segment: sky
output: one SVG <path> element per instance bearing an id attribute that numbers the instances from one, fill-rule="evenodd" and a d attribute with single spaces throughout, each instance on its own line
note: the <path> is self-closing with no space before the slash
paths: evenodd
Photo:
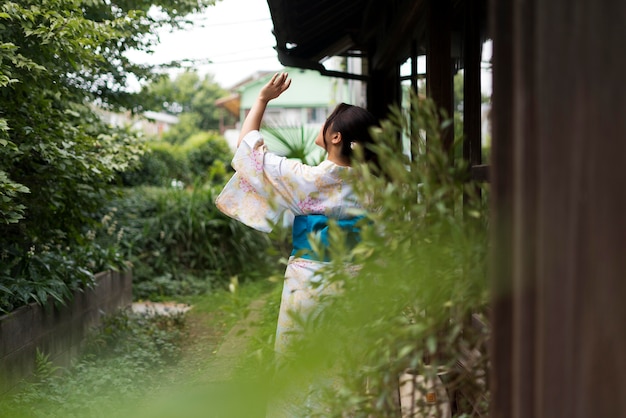
<path id="1" fill-rule="evenodd" d="M 139 63 L 160 64 L 176 60 L 200 60 L 192 66 L 201 74 L 211 73 L 218 84 L 225 88 L 231 87 L 257 71 L 277 71 L 284 67 L 279 63 L 275 49 L 276 41 L 272 33 L 273 25 L 266 0 L 220 0 L 213 6 L 209 6 L 202 14 L 191 16 L 194 23 L 191 27 L 173 32 L 166 30 L 159 33 L 160 42 L 154 49 L 154 53 L 149 55 L 138 51 L 129 55 L 132 60 Z"/>
<path id="2" fill-rule="evenodd" d="M 151 55 L 137 52 L 130 54 L 130 58 L 139 63 L 160 64 L 176 60 L 199 60 L 192 66 L 202 75 L 209 73 L 213 75 L 215 81 L 221 86 L 228 89 L 258 71 L 278 71 L 283 68 L 274 49 L 276 41 L 272 32 L 273 26 L 267 0 L 218 0 L 214 6 L 210 6 L 201 14 L 192 16 L 193 25 L 185 29 L 174 31 L 165 30 L 159 33 L 160 41 Z M 482 76 L 482 90 L 486 95 L 491 93 L 491 75 L 489 71 Z M 483 57 L 491 56 L 491 44 L 486 43 Z"/>

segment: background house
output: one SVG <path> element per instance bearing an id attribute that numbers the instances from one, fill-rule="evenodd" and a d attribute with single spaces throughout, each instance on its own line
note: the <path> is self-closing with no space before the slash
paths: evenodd
<path id="1" fill-rule="evenodd" d="M 344 79 L 322 76 L 318 71 L 286 67 L 283 71 L 287 72 L 292 80 L 290 88 L 278 98 L 269 102 L 264 119 L 264 125 L 270 128 L 301 129 L 308 134 L 316 135 L 327 117 L 337 104 L 342 102 L 361 105 L 365 99 L 364 91 L 360 83 Z M 223 133 L 231 148 L 235 148 L 241 124 L 255 101 L 261 88 L 270 80 L 275 72 L 259 72 L 244 80 L 231 88 L 232 95 L 220 99 L 215 103 L 226 111 L 239 114 L 239 122 L 236 126 L 229 129 L 224 129 Z M 277 145 L 272 141 L 270 132 L 265 131 L 266 142 L 270 148 Z M 275 150 L 280 153 L 281 149 Z"/>
<path id="2" fill-rule="evenodd" d="M 178 123 L 179 119 L 178 117 L 164 112 L 146 111 L 141 116 L 135 119 L 133 126 L 147 134 L 156 136 L 157 138 L 161 138 L 162 134 L 170 129 L 170 127 Z"/>
<path id="3" fill-rule="evenodd" d="M 155 137 L 160 139 L 163 134 L 179 121 L 178 117 L 167 113 L 161 112 L 147 111 L 139 115 L 134 115 L 128 111 L 120 113 L 100 108 L 95 108 L 96 112 L 104 122 L 112 126 L 119 127 L 131 126 L 135 130 L 140 131 L 147 135 Z"/>

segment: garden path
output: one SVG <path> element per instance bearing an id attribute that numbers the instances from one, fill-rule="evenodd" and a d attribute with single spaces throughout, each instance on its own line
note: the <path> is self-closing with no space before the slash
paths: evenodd
<path id="1" fill-rule="evenodd" d="M 247 307 L 248 314 L 231 327 L 224 320 L 225 312 L 194 312 L 192 306 L 186 321 L 188 334 L 178 367 L 166 379 L 174 385 L 165 386 L 144 401 L 132 416 L 138 418 L 168 418 L 184 416 L 186 418 L 205 418 L 209 416 L 229 416 L 245 418 L 265 418 L 265 404 L 261 394 L 256 388 L 258 383 L 243 381 L 240 373 L 242 364 L 247 358 L 249 346 L 258 331 L 263 309 L 268 297 L 264 295 L 253 300 Z M 139 306 L 134 309 L 170 314 L 175 311 L 172 304 L 168 306 L 155 305 L 150 303 L 149 306 Z M 187 310 L 186 305 L 179 305 L 180 309 Z"/>
<path id="2" fill-rule="evenodd" d="M 252 338 L 255 334 L 258 328 L 258 324 L 261 318 L 261 311 L 266 301 L 266 297 L 262 297 L 252 301 L 248 307 L 248 315 L 243 319 L 236 323 L 228 332 L 219 346 L 211 363 L 210 372 L 201 380 L 207 382 L 217 382 L 230 380 L 242 359 L 245 358 L 246 350 Z"/>

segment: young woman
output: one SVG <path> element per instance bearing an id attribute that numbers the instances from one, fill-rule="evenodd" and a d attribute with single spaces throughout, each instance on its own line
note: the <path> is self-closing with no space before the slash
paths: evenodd
<path id="1" fill-rule="evenodd" d="M 289 88 L 291 81 L 286 73 L 276 73 L 261 90 L 243 124 L 234 158 L 232 164 L 236 172 L 217 199 L 217 207 L 224 213 L 257 230 L 269 232 L 287 210 L 295 215 L 293 227 L 293 239 L 294 249 L 287 265 L 278 322 L 275 347 L 277 352 L 284 352 L 290 335 L 296 329 L 292 313 L 303 315 L 312 310 L 325 286 L 319 286 L 318 270 L 325 264 L 323 257 L 310 251 L 308 238 L 311 233 L 317 233 L 324 244 L 330 218 L 341 227 L 354 232 L 357 220 L 353 212 L 361 207 L 350 186 L 345 180 L 346 171 L 350 169 L 354 147 L 371 142 L 369 129 L 376 124 L 375 118 L 363 108 L 345 104 L 339 104 L 326 121 L 315 142 L 327 152 L 327 159 L 317 166 L 309 166 L 297 161 L 284 158 L 267 151 L 259 131 L 264 112 L 269 101 L 278 97 Z M 371 156 L 367 148 L 363 147 L 366 159 Z"/>

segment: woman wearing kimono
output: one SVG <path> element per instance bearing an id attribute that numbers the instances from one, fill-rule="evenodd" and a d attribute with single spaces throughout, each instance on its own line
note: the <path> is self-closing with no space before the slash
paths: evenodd
<path id="1" fill-rule="evenodd" d="M 345 180 L 351 164 L 353 148 L 358 145 L 372 142 L 368 129 L 376 124 L 375 118 L 363 108 L 345 104 L 339 104 L 326 121 L 314 143 L 327 151 L 327 159 L 316 166 L 311 166 L 273 154 L 265 148 L 259 129 L 268 102 L 276 98 L 289 88 L 291 81 L 286 73 L 276 73 L 261 90 L 242 126 L 237 149 L 232 162 L 235 173 L 216 200 L 217 207 L 225 214 L 257 230 L 269 232 L 287 210 L 295 215 L 293 227 L 293 239 L 294 249 L 287 264 L 278 321 L 275 348 L 278 353 L 284 353 L 291 333 L 296 330 L 292 314 L 304 315 L 314 309 L 318 298 L 325 286 L 319 286 L 319 276 L 315 274 L 326 263 L 311 251 L 308 238 L 311 233 L 316 233 L 325 242 L 329 218 L 334 220 L 340 227 L 349 231 L 356 231 L 354 212 L 361 207 L 351 187 Z M 367 149 L 363 147 L 366 159 L 368 155 Z"/>

